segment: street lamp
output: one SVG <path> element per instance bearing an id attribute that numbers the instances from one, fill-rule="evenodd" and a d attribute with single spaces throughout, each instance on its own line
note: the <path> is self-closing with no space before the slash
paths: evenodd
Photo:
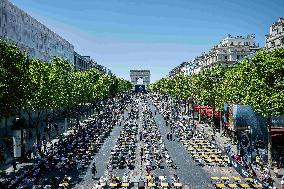
<path id="1" fill-rule="evenodd" d="M 26 129 L 25 120 L 24 118 L 23 118 L 19 115 L 18 114 L 13 122 L 13 127 L 11 127 L 15 130 L 20 130 L 20 134 L 19 136 L 17 132 L 15 138 L 14 146 L 16 146 L 16 149 L 14 148 L 14 158 L 15 156 L 15 154 L 18 154 L 19 149 L 17 147 L 20 146 L 20 155 L 23 159 L 25 152 L 25 148 L 24 133 L 24 129 Z M 15 151 L 16 151 L 18 152 L 15 153 Z M 16 155 L 18 157 L 20 156 Z"/>
<path id="2" fill-rule="evenodd" d="M 252 149 L 253 151 L 252 142 L 252 127 L 250 126 L 248 126 L 248 130 L 250 135 L 249 137 L 250 143 L 250 149 L 249 147 L 250 151 L 250 161 L 252 164 Z"/>

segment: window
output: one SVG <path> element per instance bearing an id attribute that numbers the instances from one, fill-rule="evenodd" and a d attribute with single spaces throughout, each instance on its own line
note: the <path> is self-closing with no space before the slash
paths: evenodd
<path id="1" fill-rule="evenodd" d="M 281 41 L 282 44 L 284 44 L 284 38 L 282 38 Z"/>
<path id="2" fill-rule="evenodd" d="M 273 42 L 275 41 L 271 42 L 271 47 L 275 47 L 275 42 Z"/>
<path id="3" fill-rule="evenodd" d="M 237 60 L 239 60 L 240 56 L 238 54 L 237 56 Z"/>
<path id="4" fill-rule="evenodd" d="M 226 59 L 224 60 L 227 60 L 227 56 L 223 57 Z"/>

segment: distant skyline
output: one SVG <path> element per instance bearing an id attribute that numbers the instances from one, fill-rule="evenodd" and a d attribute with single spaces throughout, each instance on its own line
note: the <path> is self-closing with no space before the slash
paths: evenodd
<path id="1" fill-rule="evenodd" d="M 201 0 L 197 1 L 187 0 L 178 0 L 174 1 L 168 0 L 107 0 L 103 1 L 97 0 L 72 1 L 68 0 L 12 0 L 10 1 L 74 45 L 75 51 L 82 55 L 89 55 L 100 64 L 110 68 L 115 75 L 130 80 L 129 73 L 131 69 L 149 69 L 151 72 L 151 82 L 166 76 L 170 70 L 182 62 L 191 60 L 205 51 L 206 52 L 229 34 L 234 36 L 241 35 L 255 34 L 257 43 L 262 47 L 264 44 L 265 35 L 269 33 L 269 26 L 279 18 L 284 16 L 284 0 L 265 0 L 251 1 L 241 0 L 237 1 L 217 0 Z"/>

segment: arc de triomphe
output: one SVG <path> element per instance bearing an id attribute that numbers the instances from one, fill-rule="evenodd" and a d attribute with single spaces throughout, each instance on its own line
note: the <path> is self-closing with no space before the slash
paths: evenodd
<path id="1" fill-rule="evenodd" d="M 144 84 L 147 88 L 150 83 L 150 70 L 130 70 L 130 75 L 131 81 L 133 85 L 137 85 L 137 82 L 140 78 L 143 79 L 143 86 Z"/>

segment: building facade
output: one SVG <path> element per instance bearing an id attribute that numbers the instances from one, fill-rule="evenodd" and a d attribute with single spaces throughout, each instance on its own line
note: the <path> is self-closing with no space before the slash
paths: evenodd
<path id="1" fill-rule="evenodd" d="M 107 75 L 111 75 L 111 70 L 107 68 L 106 67 L 99 64 L 89 56 L 83 56 L 74 51 L 74 65 L 75 69 L 77 69 L 81 71 L 84 71 L 89 69 L 94 68 L 98 70 Z"/>
<path id="2" fill-rule="evenodd" d="M 224 66 L 231 66 L 236 64 L 242 60 L 246 57 L 250 57 L 254 55 L 260 48 L 255 43 L 255 37 L 252 33 L 252 35 L 247 35 L 246 37 L 240 36 L 232 37 L 234 36 L 229 35 L 225 38 L 217 45 L 212 48 L 208 53 L 202 52 L 202 54 L 191 61 L 187 62 L 184 62 L 170 71 L 169 73 L 169 77 L 173 77 L 174 75 L 182 73 L 190 76 L 196 74 L 205 69 L 213 66 L 217 64 L 220 64 Z"/>
<path id="3" fill-rule="evenodd" d="M 147 89 L 150 84 L 150 70 L 130 70 L 130 77 L 131 81 L 134 86 L 139 84 L 140 85 L 139 81 L 141 78 L 144 86 L 145 86 L 144 90 L 145 88 Z"/>
<path id="4" fill-rule="evenodd" d="M 74 46 L 54 32 L 49 29 L 34 18 L 29 15 L 25 12 L 14 5 L 7 0 L 0 0 L 0 37 L 15 43 L 22 50 L 26 51 L 30 57 L 40 59 L 47 62 L 50 62 L 54 56 L 57 56 L 65 58 L 73 64 L 74 60 Z"/>
<path id="5" fill-rule="evenodd" d="M 204 53 L 203 55 L 203 59 L 198 61 L 201 66 L 203 70 L 205 68 L 211 67 L 216 64 L 221 64 L 225 66 L 230 66 L 235 64 L 239 62 L 245 58 L 245 57 L 255 53 L 255 52 L 259 50 L 259 48 L 255 43 L 255 36 L 253 35 L 247 35 L 246 37 L 240 36 L 232 37 L 234 36 L 228 35 L 227 37 L 223 39 L 220 43 L 212 48 L 208 53 Z"/>
<path id="6" fill-rule="evenodd" d="M 97 63 L 95 60 L 92 59 L 90 60 L 91 64 L 91 68 L 95 68 L 100 71 L 106 74 L 107 75 L 111 75 L 112 73 L 110 69 Z"/>
<path id="7" fill-rule="evenodd" d="M 245 57 L 249 57 L 254 55 L 260 48 L 255 43 L 255 38 L 253 34 L 251 35 L 247 35 L 246 37 L 240 36 L 232 37 L 234 36 L 229 35 L 225 38 L 217 45 L 212 48 L 208 53 L 202 52 L 201 55 L 196 57 L 192 60 L 188 62 L 184 62 L 179 65 L 173 69 L 169 73 L 169 77 L 173 77 L 175 75 L 180 73 L 191 76 L 198 73 L 204 69 L 209 68 L 217 64 L 220 64 L 224 66 L 232 66 L 242 61 Z"/>
<path id="8" fill-rule="evenodd" d="M 272 50 L 278 48 L 284 47 L 284 18 L 279 18 L 276 22 L 271 25 L 269 31 L 269 35 L 266 35 L 265 38 L 265 48 L 268 50 Z"/>
<path id="9" fill-rule="evenodd" d="M 188 65 L 187 67 L 188 62 L 182 62 L 181 64 L 174 68 L 169 72 L 169 77 L 173 77 L 178 74 L 182 73 L 183 74 L 187 74 L 188 70 Z"/>
<path id="10" fill-rule="evenodd" d="M 74 65 L 75 69 L 77 69 L 82 71 L 92 68 L 92 64 L 90 60 L 90 56 L 83 56 L 74 51 Z"/>
<path id="11" fill-rule="evenodd" d="M 201 60 L 203 60 L 203 56 L 198 56 L 193 60 L 185 62 L 183 62 L 179 65 L 173 69 L 169 72 L 169 76 L 172 77 L 178 74 L 182 74 L 190 76 L 199 72 L 201 67 L 200 64 Z"/>
<path id="12" fill-rule="evenodd" d="M 192 61 L 194 66 L 192 72 L 192 74 L 190 75 L 197 74 L 201 71 L 202 67 L 202 62 L 204 58 L 204 53 L 203 53 L 199 56 L 198 56 L 193 60 Z"/>

